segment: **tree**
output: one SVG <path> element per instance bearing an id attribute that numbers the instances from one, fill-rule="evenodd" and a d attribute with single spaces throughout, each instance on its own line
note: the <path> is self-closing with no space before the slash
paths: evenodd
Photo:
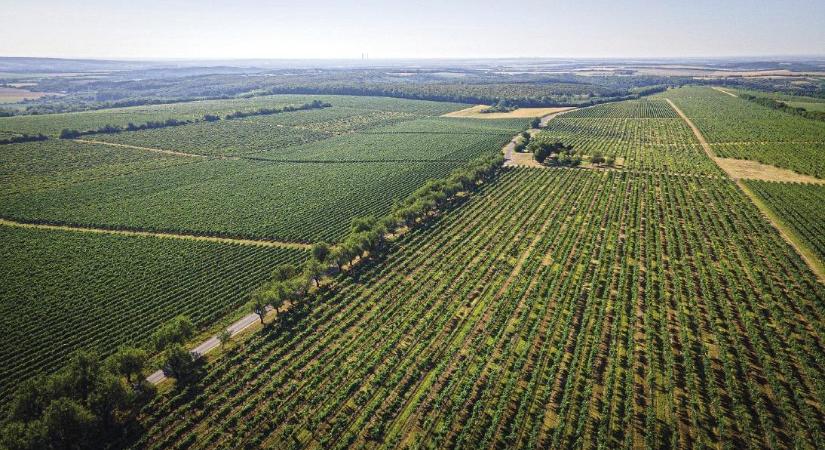
<path id="1" fill-rule="evenodd" d="M 536 161 L 540 163 L 544 163 L 546 159 L 550 156 L 551 152 L 549 147 L 545 145 L 537 145 L 533 147 L 533 154 Z"/>
<path id="2" fill-rule="evenodd" d="M 76 401 L 69 398 L 61 398 L 53 401 L 46 409 L 41 420 L 45 434 L 45 440 L 51 448 L 83 448 L 88 445 L 93 437 L 96 418 L 92 412 Z"/>
<path id="3" fill-rule="evenodd" d="M 298 268 L 294 264 L 284 263 L 275 267 L 272 273 L 272 279 L 275 281 L 282 281 L 286 280 L 295 276 L 299 273 Z"/>
<path id="4" fill-rule="evenodd" d="M 194 325 L 188 317 L 182 315 L 173 319 L 162 326 L 153 334 L 153 340 L 156 351 L 161 351 L 173 344 L 182 344 L 194 335 Z"/>
<path id="5" fill-rule="evenodd" d="M 162 369 L 164 374 L 168 377 L 172 377 L 180 381 L 184 381 L 188 379 L 195 373 L 196 365 L 196 356 L 178 344 L 176 344 L 167 349 Z"/>
<path id="6" fill-rule="evenodd" d="M 232 336 L 232 335 L 228 329 L 223 329 L 217 336 L 222 348 L 231 340 Z"/>
<path id="7" fill-rule="evenodd" d="M 605 159 L 601 152 L 594 152 L 590 159 L 592 164 L 599 164 L 604 163 Z"/>
<path id="8" fill-rule="evenodd" d="M 530 123 L 530 128 L 537 129 L 540 127 L 541 123 L 541 119 L 537 117 L 535 118 L 533 118 Z"/>
<path id="9" fill-rule="evenodd" d="M 107 359 L 107 365 L 113 373 L 121 375 L 126 377 L 127 382 L 131 382 L 132 375 L 139 375 L 143 369 L 148 357 L 147 352 L 142 349 L 131 347 L 121 347 L 118 351 Z"/>
<path id="10" fill-rule="evenodd" d="M 612 167 L 615 163 L 615 156 L 613 155 L 607 155 L 605 158 L 605 164 Z"/>
<path id="11" fill-rule="evenodd" d="M 8 409 L 8 414 L 0 438 L 0 448 L 18 449 L 41 448 L 106 448 L 123 434 L 123 428 L 135 419 L 139 410 L 154 394 L 154 389 L 144 380 L 133 385 L 127 384 L 113 365 L 103 363 L 94 352 L 78 352 L 72 358 L 68 365 L 51 375 L 36 377 L 22 384 L 11 398 Z"/>
<path id="12" fill-rule="evenodd" d="M 311 251 L 314 258 L 319 262 L 324 263 L 329 255 L 330 251 L 330 247 L 328 243 L 324 242 L 319 242 L 312 245 Z"/>
<path id="13" fill-rule="evenodd" d="M 304 265 L 303 276 L 306 280 L 315 283 L 316 287 L 319 284 L 320 278 L 323 274 L 325 269 L 324 265 L 315 258 L 311 258 L 306 261 Z"/>
<path id="14" fill-rule="evenodd" d="M 335 263 L 339 271 L 341 271 L 343 264 L 347 262 L 349 258 L 344 248 L 340 244 L 333 248 L 329 256 L 331 260 Z"/>
<path id="15" fill-rule="evenodd" d="M 267 312 L 266 309 L 267 304 L 264 291 L 258 290 L 253 293 L 251 302 L 250 303 L 250 308 L 251 312 L 258 315 L 262 324 L 263 324 Z"/>

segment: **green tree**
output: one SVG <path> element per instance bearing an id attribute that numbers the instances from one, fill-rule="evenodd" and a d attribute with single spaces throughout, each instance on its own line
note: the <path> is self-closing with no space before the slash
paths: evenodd
<path id="1" fill-rule="evenodd" d="M 51 402 L 45 411 L 42 418 L 43 430 L 45 434 L 45 440 L 51 448 L 87 448 L 93 438 L 96 418 L 92 412 L 78 402 L 69 398 L 60 398 Z"/>
<path id="2" fill-rule="evenodd" d="M 272 279 L 275 281 L 283 281 L 296 276 L 299 272 L 298 268 L 293 264 L 288 263 L 284 263 L 275 267 L 272 273 Z"/>
<path id="3" fill-rule="evenodd" d="M 614 155 L 607 155 L 605 158 L 605 164 L 608 166 L 614 166 L 615 162 L 616 159 Z"/>
<path id="4" fill-rule="evenodd" d="M 541 123 L 541 119 L 537 117 L 535 118 L 533 118 L 530 123 L 530 128 L 536 129 L 540 128 Z"/>
<path id="5" fill-rule="evenodd" d="M 153 335 L 153 342 L 157 351 L 162 351 L 171 345 L 176 344 L 182 344 L 193 336 L 195 329 L 193 324 L 188 317 L 182 315 L 176 317 L 159 328 Z"/>
<path id="6" fill-rule="evenodd" d="M 166 350 L 165 357 L 162 369 L 164 374 L 168 377 L 174 378 L 180 381 L 188 380 L 195 373 L 197 365 L 195 356 L 189 351 L 179 344 L 175 344 Z"/>
<path id="7" fill-rule="evenodd" d="M 324 263 L 329 255 L 330 251 L 330 247 L 328 243 L 324 242 L 319 242 L 312 245 L 311 252 L 314 258 L 319 262 Z"/>
<path id="8" fill-rule="evenodd" d="M 306 261 L 304 265 L 303 276 L 308 282 L 313 282 L 316 286 L 319 284 L 320 278 L 324 273 L 325 269 L 324 265 L 316 259 L 312 258 Z"/>
<path id="9" fill-rule="evenodd" d="M 232 335 L 228 329 L 223 329 L 217 336 L 222 348 L 229 342 L 231 341 Z"/>
<path id="10" fill-rule="evenodd" d="M 148 357 L 148 353 L 142 349 L 131 347 L 121 347 L 118 351 L 109 357 L 106 362 L 112 372 L 126 377 L 127 381 L 131 382 L 132 375 L 139 375 L 143 369 Z"/>
<path id="11" fill-rule="evenodd" d="M 260 290 L 253 293 L 252 298 L 250 304 L 250 311 L 255 314 L 259 316 L 261 322 L 263 325 L 267 310 L 266 311 L 268 297 L 264 291 Z"/>

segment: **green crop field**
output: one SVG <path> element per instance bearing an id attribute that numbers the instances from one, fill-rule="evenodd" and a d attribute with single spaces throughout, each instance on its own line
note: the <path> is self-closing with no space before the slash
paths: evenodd
<path id="1" fill-rule="evenodd" d="M 699 128 L 716 153 L 723 157 L 754 160 L 759 162 L 793 170 L 805 174 L 825 179 L 825 159 L 821 158 L 825 150 L 825 123 L 792 115 L 778 111 L 704 87 L 685 87 L 657 95 L 671 98 Z"/>
<path id="2" fill-rule="evenodd" d="M 186 164 L 54 188 L 0 197 L 0 217 L 22 221 L 56 223 L 107 228 L 119 228 L 298 241 L 338 240 L 347 229 L 353 217 L 385 214 L 394 201 L 407 195 L 429 179 L 443 177 L 460 163 L 299 163 L 291 164 L 251 161 L 223 161 L 218 160 Z"/>
<path id="3" fill-rule="evenodd" d="M 57 136 L 63 128 L 84 130 L 97 128 L 106 125 L 126 126 L 129 122 L 142 123 L 149 121 L 161 121 L 172 118 L 180 120 L 191 120 L 200 119 L 206 114 L 214 114 L 223 115 L 237 111 L 255 110 L 261 108 L 275 108 L 290 105 L 299 105 L 316 99 L 333 104 L 334 108 L 344 108 L 351 114 L 353 108 L 365 113 L 372 111 L 392 111 L 416 115 L 438 115 L 464 108 L 469 105 L 413 100 L 402 100 L 374 97 L 287 95 L 273 95 L 243 99 L 221 100 L 212 100 L 141 106 L 72 113 L 7 117 L 0 117 L 0 131 L 35 134 L 40 133 Z M 297 124 L 306 121 L 306 117 L 299 112 L 293 119 Z"/>
<path id="4" fill-rule="evenodd" d="M 624 168 L 632 170 L 657 171 L 667 171 L 678 173 L 721 175 L 718 167 L 704 153 L 687 125 L 664 100 L 642 100 L 608 104 L 572 111 L 556 117 L 536 138 L 548 142 L 559 141 L 571 145 L 586 156 L 597 152 L 624 158 Z"/>
<path id="5" fill-rule="evenodd" d="M 71 141 L 51 141 L 13 144 L 0 147 L 0 197 L 10 195 L 73 185 L 79 183 L 128 175 L 137 172 L 147 171 L 195 162 L 191 159 L 125 148 L 116 148 L 104 145 L 84 144 Z"/>
<path id="6" fill-rule="evenodd" d="M 333 102 L 333 107 L 155 129 L 91 135 L 90 140 L 139 147 L 135 148 L 57 140 L 3 146 L 0 180 L 0 217 L 27 222 L 67 224 L 112 229 L 131 229 L 310 242 L 340 239 L 354 217 L 385 214 L 394 202 L 406 196 L 429 179 L 442 177 L 461 164 L 481 156 L 496 154 L 513 135 L 527 127 L 526 120 L 501 120 L 485 121 L 432 117 L 463 105 L 422 101 L 321 95 L 321 100 Z M 263 106 L 294 104 L 317 98 L 305 96 L 273 96 L 242 100 L 196 102 L 61 115 L 66 120 L 88 121 L 66 126 L 95 128 L 121 120 L 139 120 L 136 115 L 146 113 L 159 120 L 170 114 L 182 120 L 206 112 L 249 110 Z M 207 156 L 241 155 L 244 160 L 210 160 L 150 151 L 145 148 Z M 37 116 L 26 116 L 35 125 Z"/>
<path id="7" fill-rule="evenodd" d="M 8 336 L 0 345 L 0 449 L 506 449 L 818 449 L 825 437 L 825 185 L 763 180 L 818 180 L 730 158 L 751 160 L 825 178 L 825 122 L 762 99 L 734 97 L 712 87 L 733 86 L 786 100 L 790 92 L 808 93 L 811 104 L 821 92 L 811 80 L 749 75 L 763 69 L 816 71 L 816 61 L 638 62 L 512 61 L 375 64 L 365 59 L 310 70 L 293 61 L 274 61 L 271 67 L 202 67 L 181 62 L 147 66 L 138 61 L 82 62 L 81 67 L 110 67 L 67 77 L 44 74 L 15 80 L 58 95 L 0 109 L 0 323 Z M 0 58 L 0 67 L 68 71 L 69 60 Z M 445 117 L 445 113 L 487 106 L 508 119 Z M 553 107 L 559 114 L 535 120 L 524 107 Z"/>
<path id="8" fill-rule="evenodd" d="M 781 219 L 791 227 L 819 257 L 821 261 L 825 261 L 825 206 L 825 186 L 793 183 L 782 183 L 752 180 L 745 182 L 779 215 Z"/>
<path id="9" fill-rule="evenodd" d="M 122 344 L 144 344 L 158 325 L 179 314 L 187 314 L 200 327 L 208 326 L 245 302 L 250 291 L 266 280 L 272 267 L 283 262 L 300 262 L 307 256 L 305 251 L 186 240 L 104 235 L 73 232 L 0 227 L 0 240 L 4 243 L 0 265 L 0 323 L 9 336 L 0 346 L 0 357 L 4 362 L 0 371 L 0 393 L 6 395 L 11 387 L 23 378 L 58 368 L 74 350 L 82 348 L 98 349 L 106 355 Z"/>
<path id="10" fill-rule="evenodd" d="M 822 440 L 823 356 L 824 288 L 730 181 L 691 176 L 647 175 L 562 169 L 510 169 L 461 208 L 440 218 L 434 227 L 406 235 L 380 263 L 367 268 L 355 281 L 344 277 L 333 290 L 317 296 L 287 319 L 250 339 L 243 348 L 208 365 L 206 377 L 152 403 L 142 423 L 148 432 L 134 445 L 143 448 L 191 447 L 360 448 L 377 446 L 428 448 L 565 448 L 569 447 L 654 448 L 817 446 Z"/>

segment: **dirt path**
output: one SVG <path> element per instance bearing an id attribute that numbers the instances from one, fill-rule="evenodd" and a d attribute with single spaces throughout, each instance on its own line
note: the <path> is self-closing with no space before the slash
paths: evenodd
<path id="1" fill-rule="evenodd" d="M 147 151 L 171 155 L 176 156 L 209 159 L 210 156 L 162 149 L 149 147 L 136 146 L 102 141 L 81 139 L 73 139 L 73 141 L 80 143 L 103 145 Z M 228 159 L 225 157 L 219 157 L 222 159 Z"/>
<path id="2" fill-rule="evenodd" d="M 254 313 L 250 313 L 227 327 L 226 330 L 229 331 L 231 337 L 238 335 L 247 329 L 260 322 L 260 317 Z M 191 350 L 196 357 L 202 356 L 212 351 L 221 345 L 220 341 L 217 336 L 212 336 Z M 168 379 L 162 370 L 157 370 L 148 376 L 146 380 L 155 385 L 162 383 Z M 271 313 L 275 309 L 268 305 L 266 308 L 267 314 Z"/>
<path id="3" fill-rule="evenodd" d="M 516 143 L 521 133 L 519 133 L 507 144 L 502 149 L 505 159 L 504 167 L 514 167 L 519 166 L 540 168 L 545 166 L 540 164 L 528 153 L 519 153 L 514 151 Z M 555 108 L 561 110 L 542 116 L 540 122 L 540 127 L 545 127 L 554 117 L 579 108 Z M 540 132 L 541 128 L 531 128 L 526 131 L 532 136 Z"/>
<path id="4" fill-rule="evenodd" d="M 707 154 L 734 181 L 740 189 L 760 211 L 779 233 L 782 238 L 795 250 L 810 268 L 820 282 L 825 283 L 825 270 L 822 263 L 815 255 L 790 227 L 786 226 L 782 220 L 750 189 L 745 184 L 741 179 L 729 173 L 719 160 L 722 159 L 715 156 L 711 148 L 699 130 L 690 120 L 670 99 L 665 99 L 677 113 L 689 126 Z"/>
<path id="5" fill-rule="evenodd" d="M 808 248 L 794 230 L 790 227 L 785 225 L 784 221 L 755 193 L 741 180 L 741 179 L 735 180 L 737 185 L 750 199 L 779 232 L 783 239 L 791 245 L 815 274 L 820 282 L 825 284 L 825 265 L 812 250 Z"/>
<path id="6" fill-rule="evenodd" d="M 724 88 L 718 87 L 712 87 L 713 89 L 730 96 L 735 98 L 739 98 L 738 97 L 736 94 L 726 90 Z"/>
<path id="7" fill-rule="evenodd" d="M 472 118 L 479 119 L 499 119 L 543 117 L 576 108 L 571 107 L 524 107 L 508 112 L 484 113 L 483 110 L 490 107 L 487 105 L 477 105 L 460 110 L 444 114 L 440 117 Z"/>
<path id="8" fill-rule="evenodd" d="M 203 236 L 187 234 L 139 231 L 123 230 L 113 230 L 100 228 L 59 225 L 42 224 L 21 222 L 0 218 L 0 226 L 4 226 L 45 230 L 79 232 L 105 234 L 131 236 L 137 236 L 161 238 L 191 240 L 233 244 L 257 246 L 272 247 L 289 248 L 306 250 L 312 247 L 310 244 L 294 242 L 265 240 L 245 239 L 228 238 L 211 236 Z"/>

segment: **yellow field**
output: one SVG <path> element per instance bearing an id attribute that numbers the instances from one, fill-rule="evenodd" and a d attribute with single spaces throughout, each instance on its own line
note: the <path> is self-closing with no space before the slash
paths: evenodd
<path id="1" fill-rule="evenodd" d="M 477 105 L 472 107 L 442 115 L 445 117 L 455 117 L 468 118 L 491 119 L 525 118 L 540 117 L 550 114 L 569 110 L 574 108 L 568 107 L 529 108 L 519 108 L 513 111 L 508 112 L 490 113 L 481 113 L 488 105 Z"/>
<path id="2" fill-rule="evenodd" d="M 41 92 L 33 92 L 23 89 L 4 87 L 0 87 L 0 103 L 12 103 L 27 99 L 36 99 L 48 94 Z"/>
<path id="3" fill-rule="evenodd" d="M 720 167 L 734 179 L 747 179 L 784 182 L 795 182 L 821 184 L 825 184 L 825 180 L 819 179 L 811 176 L 800 174 L 790 170 L 780 168 L 775 166 L 763 164 L 755 161 L 727 158 L 714 157 L 714 159 Z"/>

